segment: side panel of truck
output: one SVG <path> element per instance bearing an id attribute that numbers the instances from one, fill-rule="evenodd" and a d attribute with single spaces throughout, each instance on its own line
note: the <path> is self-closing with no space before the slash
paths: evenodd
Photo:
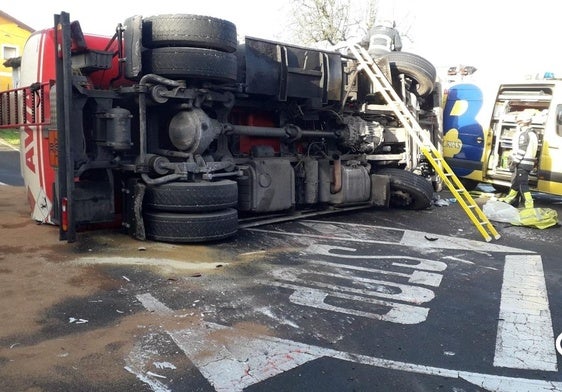
<path id="1" fill-rule="evenodd" d="M 27 124 L 22 127 L 21 138 L 22 153 L 20 157 L 21 170 L 27 191 L 27 196 L 32 212 L 32 219 L 45 223 L 53 223 L 52 211 L 53 201 L 53 185 L 55 178 L 55 173 L 49 159 L 49 152 L 57 149 L 49 141 L 48 127 L 44 125 Z M 24 87 L 39 82 L 47 82 L 55 78 L 53 37 L 44 31 L 32 34 L 24 48 L 21 69 L 21 83 Z M 50 99 L 45 97 L 37 103 L 42 106 L 49 122 Z M 29 116 L 32 111 L 37 109 L 28 104 L 29 100 L 25 100 L 24 116 Z"/>
<path id="2" fill-rule="evenodd" d="M 38 86 L 34 88 L 22 90 L 27 96 L 17 103 L 22 107 L 21 145 L 23 152 L 20 156 L 20 163 L 21 171 L 27 191 L 27 196 L 31 209 L 32 219 L 43 223 L 58 224 L 53 208 L 55 197 L 56 170 L 57 166 L 57 141 L 56 124 L 51 124 L 51 111 L 55 105 L 54 99 L 56 74 L 55 63 L 55 48 L 53 30 L 47 29 L 36 32 L 30 36 L 24 47 L 20 72 L 22 86 Z M 111 83 L 116 84 L 119 79 L 118 67 L 113 67 L 112 70 L 94 73 L 90 76 L 93 85 L 107 87 Z M 109 41 L 107 37 L 87 35 L 84 37 L 86 46 L 94 50 L 100 50 L 105 49 Z M 40 110 L 46 115 L 43 123 L 37 123 L 35 114 Z M 116 49 L 115 43 L 111 48 Z M 38 85 L 45 85 L 41 89 Z"/>

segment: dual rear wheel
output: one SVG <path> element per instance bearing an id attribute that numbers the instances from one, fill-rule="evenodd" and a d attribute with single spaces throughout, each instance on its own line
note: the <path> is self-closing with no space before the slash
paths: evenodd
<path id="1" fill-rule="evenodd" d="M 175 79 L 208 80 L 216 82 L 235 82 L 237 78 L 237 59 L 234 53 L 237 48 L 237 35 L 236 26 L 231 22 L 217 18 L 197 15 L 183 14 L 164 14 L 143 19 L 142 26 L 142 44 L 145 49 L 142 55 L 142 67 L 144 74 L 151 73 Z"/>
<path id="2" fill-rule="evenodd" d="M 213 182 L 204 181 L 198 182 L 175 182 L 159 185 L 147 185 L 143 203 L 143 215 L 146 237 L 152 240 L 177 243 L 188 243 L 213 241 L 227 238 L 235 234 L 238 229 L 238 211 L 234 208 L 238 202 L 238 195 L 237 182 L 230 180 L 224 180 Z"/>
<path id="3" fill-rule="evenodd" d="M 236 26 L 231 22 L 221 19 L 207 16 L 184 14 L 164 14 L 142 19 L 142 69 L 144 74 L 154 73 L 168 78 L 225 83 L 235 82 L 237 78 L 237 59 L 234 53 L 238 46 Z M 235 208 L 238 202 L 237 182 L 229 180 L 221 181 L 175 182 L 158 185 L 147 185 L 143 203 L 143 216 L 146 238 L 158 241 L 181 243 L 190 243 L 220 240 L 234 235 L 238 229 L 238 213 Z"/>

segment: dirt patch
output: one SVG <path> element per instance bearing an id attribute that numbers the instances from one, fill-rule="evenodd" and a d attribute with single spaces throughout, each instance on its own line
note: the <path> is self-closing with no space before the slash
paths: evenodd
<path id="1" fill-rule="evenodd" d="M 0 354 L 6 361 L 0 371 L 0 379 L 9 380 L 11 386 L 27 388 L 32 385 L 52 383 L 63 384 L 72 384 L 80 376 L 86 384 L 114 383 L 124 376 L 121 371 L 116 372 L 116 367 L 124 366 L 124 359 L 131 348 L 131 337 L 139 332 L 139 325 L 146 325 L 146 314 L 125 318 L 119 325 L 85 332 L 79 332 L 81 325 L 76 325 L 77 333 L 40 342 L 29 346 L 19 345 L 15 343 L 9 347 L 0 349 Z"/>
<path id="2" fill-rule="evenodd" d="M 137 339 L 153 328 L 160 330 L 166 322 L 147 312 L 138 304 L 128 309 L 123 304 L 132 299 L 124 287 L 128 282 L 119 276 L 113 276 L 107 272 L 107 268 L 124 266 L 162 275 L 181 272 L 195 273 L 203 271 L 207 274 L 222 269 L 233 259 L 228 251 L 200 246 L 183 246 L 137 241 L 123 234 L 111 232 L 80 233 L 78 242 L 70 244 L 59 240 L 59 228 L 55 226 L 38 224 L 31 219 L 23 187 L 3 186 L 0 195 L 0 235 L 0 390 L 36 391 L 67 390 L 71 386 L 85 387 L 111 385 L 113 390 L 135 390 L 135 384 L 139 382 L 134 375 L 124 370 L 125 361 Z M 99 303 L 110 309 L 110 315 L 96 325 L 94 320 L 81 320 L 81 313 L 68 313 L 68 309 L 79 309 L 82 305 L 87 313 L 94 310 L 96 298 L 104 297 Z M 145 387 L 139 384 L 137 390 Z"/>
<path id="3" fill-rule="evenodd" d="M 60 301 L 63 297 L 86 295 L 96 289 L 97 284 L 89 287 L 85 285 L 80 287 L 63 284 L 70 280 L 75 279 L 85 273 L 84 269 L 68 268 L 60 262 L 70 258 L 69 252 L 62 243 L 58 241 L 58 229 L 52 226 L 38 225 L 33 222 L 25 208 L 25 193 L 23 188 L 3 186 L 0 195 L 0 216 L 2 216 L 2 234 L 0 240 L 0 273 L 0 330 L 3 337 L 19 333 L 35 333 L 38 329 L 37 321 L 40 317 L 41 311 Z"/>

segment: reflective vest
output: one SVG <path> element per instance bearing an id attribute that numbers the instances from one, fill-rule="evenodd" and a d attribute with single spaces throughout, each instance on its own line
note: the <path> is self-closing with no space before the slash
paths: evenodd
<path id="1" fill-rule="evenodd" d="M 513 140 L 512 158 L 517 167 L 531 171 L 534 167 L 536 162 L 536 157 L 538 146 L 538 139 L 536 133 L 528 126 L 524 126 L 519 129 L 518 134 Z"/>

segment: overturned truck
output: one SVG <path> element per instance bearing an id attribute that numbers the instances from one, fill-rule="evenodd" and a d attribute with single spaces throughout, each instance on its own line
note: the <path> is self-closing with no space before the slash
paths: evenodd
<path id="1" fill-rule="evenodd" d="M 75 241 L 79 231 L 90 228 L 120 226 L 134 238 L 168 242 L 187 243 L 220 240 L 234 235 L 242 224 L 273 217 L 291 219 L 316 213 L 374 206 L 391 206 L 412 209 L 427 209 L 439 181 L 398 120 L 380 98 L 351 55 L 247 37 L 239 44 L 235 25 L 219 18 L 186 14 L 160 15 L 149 17 L 134 16 L 119 24 L 113 36 L 84 35 L 78 22 L 71 22 L 68 13 L 55 14 L 55 27 L 33 33 L 23 51 L 21 66 L 21 87 L 0 93 L 0 125 L 4 128 L 17 126 L 21 131 L 21 166 L 33 219 L 60 226 L 60 240 Z M 435 142 L 440 141 L 439 89 L 435 87 L 435 70 L 429 62 L 412 53 L 396 52 L 376 60 L 406 104 Z"/>

